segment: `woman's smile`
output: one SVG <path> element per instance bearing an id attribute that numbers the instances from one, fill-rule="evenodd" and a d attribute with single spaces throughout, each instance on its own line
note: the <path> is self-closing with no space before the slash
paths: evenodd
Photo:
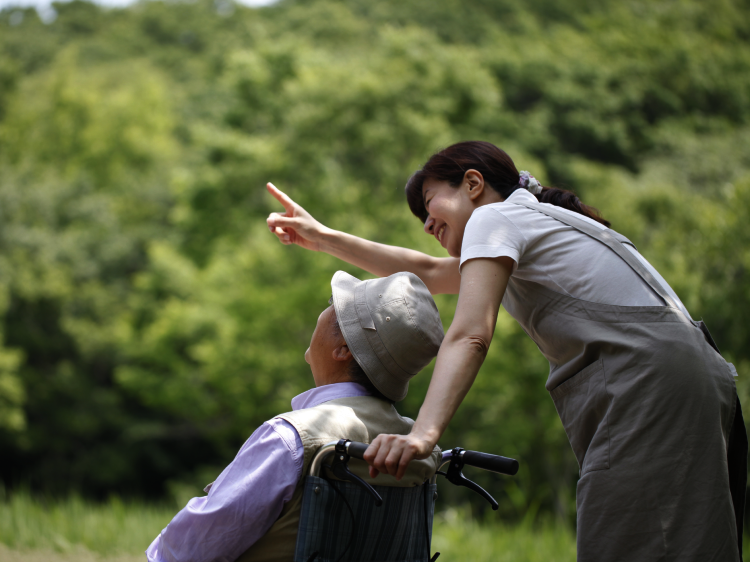
<path id="1" fill-rule="evenodd" d="M 440 241 L 441 245 L 443 245 L 442 241 L 442 237 L 447 226 L 447 224 L 443 224 L 437 231 L 435 235 L 439 243 Z"/>
<path id="2" fill-rule="evenodd" d="M 425 224 L 425 232 L 435 237 L 438 242 L 452 256 L 457 258 L 460 254 L 460 247 L 463 227 L 473 211 L 470 199 L 464 195 L 460 189 L 451 186 L 445 181 L 427 180 L 424 185 L 423 194 L 425 201 L 425 206 L 429 214 Z"/>

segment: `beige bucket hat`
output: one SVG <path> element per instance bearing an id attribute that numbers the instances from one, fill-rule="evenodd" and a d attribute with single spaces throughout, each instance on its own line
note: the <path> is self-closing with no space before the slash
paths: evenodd
<path id="1" fill-rule="evenodd" d="M 444 336 L 443 328 L 436 305 L 427 287 L 416 275 L 406 272 L 400 272 L 384 278 L 362 281 L 341 270 L 332 277 L 333 304 L 343 336 L 351 352 L 376 388 L 385 396 L 394 401 L 400 401 L 406 396 L 410 379 L 425 367 L 437 354 Z"/>

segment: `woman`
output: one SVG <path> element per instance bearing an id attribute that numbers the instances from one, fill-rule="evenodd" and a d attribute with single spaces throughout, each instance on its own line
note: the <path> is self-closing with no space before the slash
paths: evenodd
<path id="1" fill-rule="evenodd" d="M 747 442 L 733 378 L 734 368 L 721 358 L 703 325 L 693 321 L 675 293 L 626 238 L 607 228 L 609 223 L 567 191 L 544 187 L 526 172 L 519 173 L 508 155 L 488 142 L 463 142 L 437 153 L 407 182 L 406 193 L 411 210 L 452 257 L 439 259 L 410 250 L 378 244 L 324 227 L 270 184 L 269 191 L 284 205 L 286 213 L 269 215 L 268 226 L 282 242 L 329 253 L 381 277 L 403 269 L 417 274 L 433 293 L 459 293 L 455 317 L 442 344 L 425 401 L 409 436 L 380 435 L 365 454 L 374 475 L 381 471 L 401 477 L 409 460 L 428 456 L 470 387 L 486 355 L 492 337 L 500 304 L 517 320 L 551 363 L 547 385 L 579 463 L 580 477 L 577 488 L 578 560 L 740 560 L 746 467 Z"/>

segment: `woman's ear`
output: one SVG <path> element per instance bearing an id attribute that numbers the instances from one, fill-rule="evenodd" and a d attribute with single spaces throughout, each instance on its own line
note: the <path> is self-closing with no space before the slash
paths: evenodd
<path id="1" fill-rule="evenodd" d="M 332 352 L 332 358 L 336 361 L 348 361 L 353 357 L 351 352 L 348 347 L 349 346 L 345 344 L 335 348 Z"/>
<path id="2" fill-rule="evenodd" d="M 474 169 L 470 169 L 465 172 L 464 179 L 462 186 L 471 200 L 476 200 L 481 196 L 484 191 L 485 187 L 484 179 L 481 173 Z"/>

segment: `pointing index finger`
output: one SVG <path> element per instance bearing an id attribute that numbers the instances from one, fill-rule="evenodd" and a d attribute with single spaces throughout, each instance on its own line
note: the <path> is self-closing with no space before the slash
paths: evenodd
<path id="1" fill-rule="evenodd" d="M 271 195 L 279 201 L 284 207 L 287 212 L 292 212 L 295 204 L 293 200 L 271 183 L 269 182 L 267 185 L 267 189 Z"/>

